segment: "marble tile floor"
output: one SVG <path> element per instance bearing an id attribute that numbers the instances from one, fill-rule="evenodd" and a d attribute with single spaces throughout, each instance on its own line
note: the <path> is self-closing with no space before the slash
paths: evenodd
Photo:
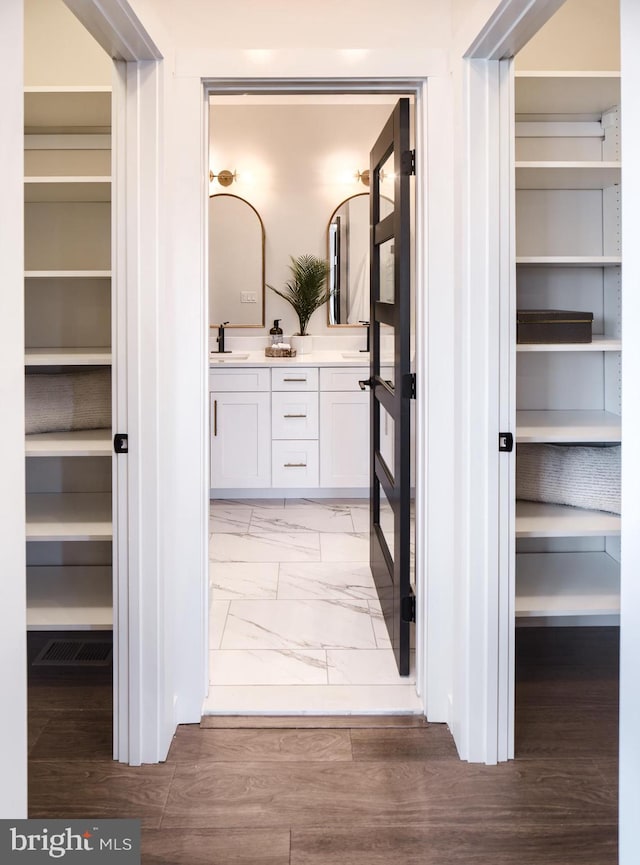
<path id="1" fill-rule="evenodd" d="M 212 500 L 210 509 L 210 688 L 203 714 L 378 713 L 422 713 L 422 705 L 415 691 L 415 676 L 399 677 L 368 564 L 368 499 L 261 499 L 257 500 Z"/>

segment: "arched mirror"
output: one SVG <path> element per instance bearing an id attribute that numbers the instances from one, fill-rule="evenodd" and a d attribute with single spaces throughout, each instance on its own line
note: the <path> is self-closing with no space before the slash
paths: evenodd
<path id="1" fill-rule="evenodd" d="M 209 313 L 210 327 L 216 327 L 223 322 L 229 322 L 229 327 L 264 327 L 264 310 L 265 284 L 264 261 L 265 235 L 263 222 L 257 210 L 248 202 L 238 196 L 223 193 L 210 196 L 209 203 Z"/>
<path id="2" fill-rule="evenodd" d="M 369 193 L 361 193 L 346 199 L 335 209 L 329 220 L 327 236 L 328 261 L 330 266 L 329 277 L 329 287 L 332 292 L 328 305 L 328 326 L 352 326 L 369 319 Z M 381 196 L 381 219 L 393 211 L 393 202 Z"/>

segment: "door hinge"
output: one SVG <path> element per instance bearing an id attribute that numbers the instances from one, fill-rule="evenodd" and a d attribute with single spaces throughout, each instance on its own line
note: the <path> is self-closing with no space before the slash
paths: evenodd
<path id="1" fill-rule="evenodd" d="M 129 452 L 128 443 L 128 434 L 115 434 L 114 439 L 114 449 L 115 453 L 120 454 L 125 454 Z"/>
<path id="2" fill-rule="evenodd" d="M 401 618 L 403 622 L 416 622 L 416 599 L 414 594 L 411 594 L 401 599 Z"/>
<path id="3" fill-rule="evenodd" d="M 402 174 L 409 176 L 414 176 L 416 173 L 416 150 L 408 150 L 403 153 L 402 160 Z"/>
<path id="4" fill-rule="evenodd" d="M 410 399 L 416 399 L 416 373 L 410 373 L 404 376 L 403 397 Z"/>
<path id="5" fill-rule="evenodd" d="M 509 432 L 499 432 L 499 452 L 512 452 L 514 442 L 513 438 L 513 434 Z"/>

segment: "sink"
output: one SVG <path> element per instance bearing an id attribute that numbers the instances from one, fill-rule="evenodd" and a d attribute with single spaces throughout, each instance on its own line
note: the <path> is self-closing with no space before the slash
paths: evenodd
<path id="1" fill-rule="evenodd" d="M 234 362 L 240 360 L 245 360 L 249 358 L 249 352 L 232 352 L 221 354 L 214 352 L 210 352 L 209 359 L 210 357 L 210 363 L 217 363 Z"/>
<path id="2" fill-rule="evenodd" d="M 352 351 L 344 351 L 340 353 L 344 359 L 357 359 L 368 362 L 370 357 L 368 352 L 354 350 Z"/>

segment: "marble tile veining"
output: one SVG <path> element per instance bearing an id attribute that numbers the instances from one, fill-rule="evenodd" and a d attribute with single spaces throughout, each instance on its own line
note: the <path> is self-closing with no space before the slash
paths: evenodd
<path id="1" fill-rule="evenodd" d="M 217 562 L 215 566 L 210 569 L 210 596 L 212 600 L 230 600 L 243 598 L 252 599 L 275 599 L 277 595 L 278 575 L 280 566 L 278 562 Z"/>
<path id="2" fill-rule="evenodd" d="M 225 629 L 230 602 L 225 600 L 218 601 L 212 600 L 209 605 L 209 649 L 219 649 L 221 644 Z"/>
<path id="3" fill-rule="evenodd" d="M 349 534 L 344 533 L 336 534 L 324 533 L 320 534 L 321 560 L 327 562 L 361 562 L 369 559 L 369 533 Z"/>
<path id="4" fill-rule="evenodd" d="M 254 509 L 251 520 L 250 533 L 279 532 L 302 532 L 306 531 L 325 532 L 353 532 L 353 523 L 349 509 L 328 508 L 322 509 L 307 507 L 288 507 L 281 509 Z"/>
<path id="5" fill-rule="evenodd" d="M 423 714 L 422 704 L 413 684 L 405 684 L 399 679 L 400 684 L 389 685 L 259 686 L 211 686 L 204 708 L 204 714 Z"/>
<path id="6" fill-rule="evenodd" d="M 342 685 L 364 685 L 368 684 L 377 685 L 391 685 L 398 684 L 399 678 L 395 658 L 391 648 L 368 650 L 327 650 L 328 678 L 329 684 Z M 408 684 L 415 682 L 415 672 L 412 664 L 412 670 L 410 676 L 402 677 L 401 681 Z"/>
<path id="7" fill-rule="evenodd" d="M 314 532 L 302 532 L 294 533 L 273 532 L 260 534 L 242 534 L 224 533 L 212 535 L 209 547 L 210 559 L 215 562 L 259 562 L 320 561 L 320 549 L 319 534 Z"/>
<path id="8" fill-rule="evenodd" d="M 220 649 L 275 649 L 372 648 L 376 648 L 376 643 L 367 602 L 356 600 L 280 600 L 276 601 L 231 601 L 230 608 Z"/>
<path id="9" fill-rule="evenodd" d="M 278 650 L 226 650 L 210 652 L 210 681 L 216 685 L 327 685 L 327 667 L 326 652 L 322 650 L 306 650 L 280 649 Z"/>
<path id="10" fill-rule="evenodd" d="M 376 593 L 368 561 L 348 563 L 327 562 L 311 563 L 281 563 L 277 599 L 295 599 L 308 598 L 329 599 L 345 597 L 365 599 L 376 599 Z"/>

